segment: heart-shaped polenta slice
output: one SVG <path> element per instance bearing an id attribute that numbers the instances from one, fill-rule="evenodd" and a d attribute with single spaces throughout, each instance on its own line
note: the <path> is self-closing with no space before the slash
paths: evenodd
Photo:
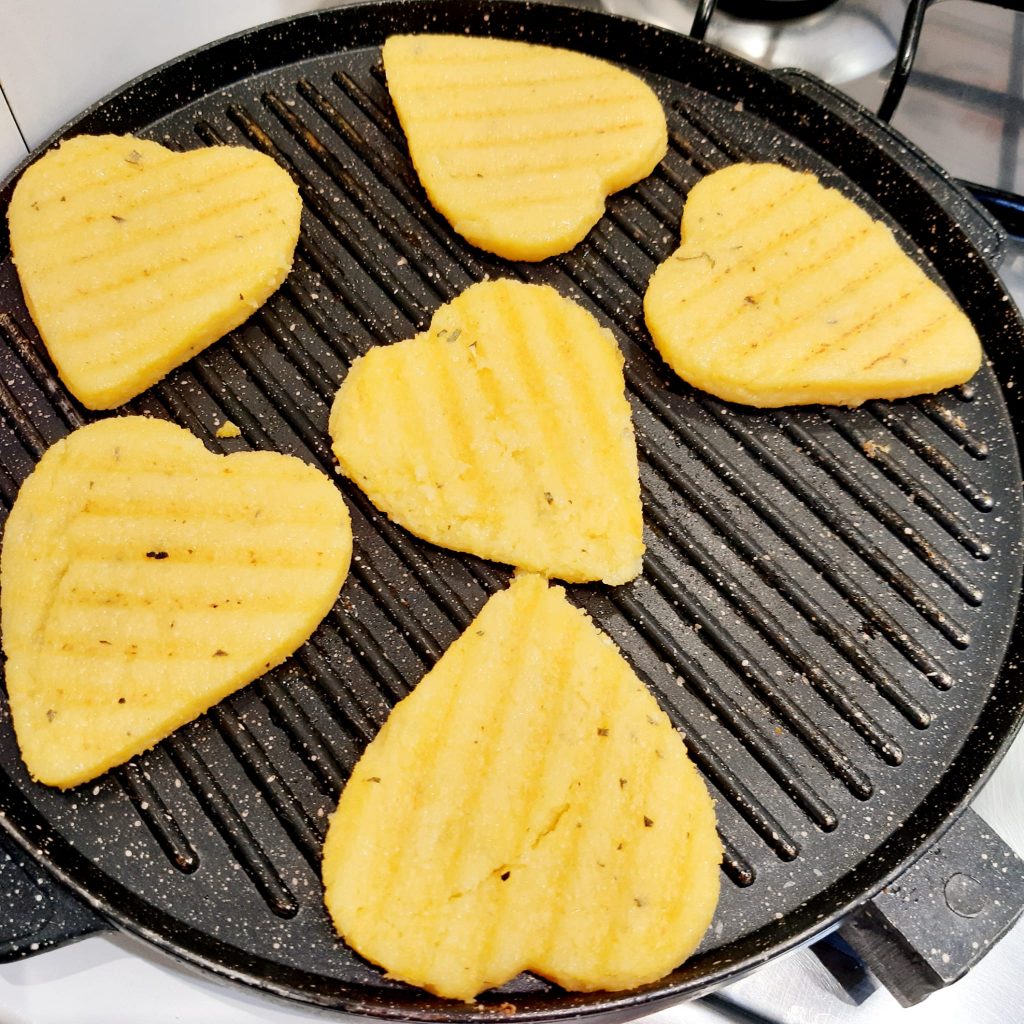
<path id="1" fill-rule="evenodd" d="M 278 287 L 289 272 L 299 231 L 301 203 L 295 183 L 271 158 L 242 147 L 221 147 L 178 153 L 137 137 L 76 136 L 52 150 L 26 170 L 15 189 L 8 211 L 12 252 L 30 314 L 65 385 L 84 405 L 98 410 L 124 403 L 248 318 Z"/>
<path id="2" fill-rule="evenodd" d="M 330 419 L 330 434 L 342 469 L 388 517 L 430 542 L 571 581 L 627 582 L 639 573 L 644 549 L 637 458 L 630 409 L 624 395 L 623 357 L 612 335 L 587 312 L 549 287 L 498 280 L 476 284 L 437 311 L 428 330 L 412 339 L 372 350 L 354 363 L 336 397 Z"/>
<path id="3" fill-rule="evenodd" d="M 556 588 L 534 575 L 521 575 L 487 603 L 477 618 L 392 714 L 353 770 L 328 828 L 322 868 L 327 909 L 340 935 L 361 955 L 385 968 L 390 975 L 446 997 L 467 1000 L 527 969 L 574 990 L 619 990 L 654 981 L 692 954 L 712 919 L 718 896 L 721 852 L 709 793 L 666 715 L 611 642 Z"/>
<path id="4" fill-rule="evenodd" d="M 408 143 L 411 158 L 430 201 L 460 235 L 479 247 L 509 259 L 538 260 L 572 249 L 603 215 L 606 196 L 647 176 L 667 152 L 666 116 L 654 92 L 637 76 L 591 56 L 562 49 L 498 39 L 431 34 L 389 37 L 382 50 L 388 88 Z"/>
<path id="5" fill-rule="evenodd" d="M 725 400 L 765 407 L 815 403 L 855 406 L 869 399 L 891 399 L 932 392 L 966 381 L 979 369 L 982 347 L 970 322 L 948 296 L 903 251 L 889 230 L 836 190 L 823 187 L 814 176 L 771 164 L 737 164 L 709 175 L 693 188 L 684 207 L 681 248 L 654 272 L 645 299 L 646 320 L 655 343 L 667 363 L 686 381 Z"/>
<path id="6" fill-rule="evenodd" d="M 106 419 L 77 430 L 48 450 L 23 485 L 7 521 L 0 560 L 0 612 L 11 718 L 30 775 L 47 784 L 70 788 L 143 751 L 238 688 L 278 664 L 304 642 L 332 606 L 349 567 L 352 533 L 347 510 L 335 486 L 321 473 L 294 457 L 268 452 L 237 453 L 223 458 L 208 452 L 198 438 L 170 423 L 139 417 Z"/>

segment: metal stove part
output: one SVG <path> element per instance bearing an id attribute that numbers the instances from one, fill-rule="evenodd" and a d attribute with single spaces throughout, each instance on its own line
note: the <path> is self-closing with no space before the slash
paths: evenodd
<path id="1" fill-rule="evenodd" d="M 898 36 L 903 20 L 903 8 L 898 0 L 845 0 L 819 12 L 795 19 L 765 22 L 732 16 L 719 9 L 711 19 L 706 38 L 711 43 L 766 68 L 796 67 L 812 73 L 832 84 L 842 84 L 875 72 L 887 66 L 894 59 Z M 679 31 L 688 32 L 698 6 L 690 0 L 601 0 L 609 12 L 640 19 Z"/>
<path id="2" fill-rule="evenodd" d="M 805 17 L 819 12 L 834 5 L 839 0 L 719 0 L 716 9 L 745 20 L 757 22 L 786 21 Z"/>
<path id="3" fill-rule="evenodd" d="M 1018 194 L 1024 189 L 1024 172 L 1021 160 L 1021 134 L 1024 127 L 1024 14 L 963 0 L 953 0 L 931 7 L 925 20 L 917 55 L 909 82 L 891 123 L 956 177 Z M 890 68 L 846 82 L 842 90 L 874 111 L 880 106 L 890 77 Z"/>
<path id="4" fill-rule="evenodd" d="M 967 0 L 952 0 L 929 8 L 907 88 L 893 119 L 894 125 L 953 175 L 970 183 L 1013 233 L 1024 232 L 1024 204 L 1016 194 L 1024 189 L 1024 172 L 1021 168 L 1021 134 L 1024 127 L 1024 14 Z M 715 11 L 707 28 L 706 40 L 766 68 L 796 67 L 818 75 L 873 111 L 878 109 L 885 95 L 905 15 L 904 0 L 844 0 L 820 14 L 790 21 L 756 23 Z M 688 31 L 698 7 L 692 0 L 602 0 L 606 9 L 682 31 Z M 1009 194 L 991 195 L 992 188 Z"/>

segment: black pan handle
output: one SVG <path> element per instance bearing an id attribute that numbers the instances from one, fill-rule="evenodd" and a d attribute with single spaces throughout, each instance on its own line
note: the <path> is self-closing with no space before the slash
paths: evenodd
<path id="1" fill-rule="evenodd" d="M 968 809 L 929 852 L 852 916 L 840 928 L 838 934 L 903 1006 L 910 1006 L 959 979 L 1008 931 L 1024 909 L 1024 863 L 974 811 Z"/>
<path id="2" fill-rule="evenodd" d="M 11 962 L 103 930 L 110 930 L 111 925 L 42 869 L 0 827 L 0 962 Z"/>

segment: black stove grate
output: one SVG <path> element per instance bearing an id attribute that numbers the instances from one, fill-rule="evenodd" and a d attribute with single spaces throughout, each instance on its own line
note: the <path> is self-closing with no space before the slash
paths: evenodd
<path id="1" fill-rule="evenodd" d="M 1008 106 L 1001 156 L 1000 178 L 1010 178 L 1018 158 L 1017 152 L 1024 120 L 1024 23 L 1019 19 L 1014 23 L 1010 59 L 1010 78 L 1005 92 L 978 85 L 971 85 L 943 75 L 919 72 L 921 82 L 931 89 L 956 95 L 965 93 L 973 98 L 978 107 L 1001 111 Z M 935 0 L 909 0 L 888 85 L 878 108 L 877 117 L 890 123 L 903 96 L 916 60 L 926 13 Z M 1024 237 L 1024 197 L 1002 188 L 965 181 L 962 185 L 980 202 L 1008 233 L 1016 237 Z M 740 17 L 771 22 L 779 18 L 799 18 L 830 6 L 834 0 L 731 0 L 721 8 Z M 692 38 L 703 41 L 720 0 L 699 0 L 689 32 Z M 982 4 L 1024 12 L 1024 0 L 973 0 Z"/>

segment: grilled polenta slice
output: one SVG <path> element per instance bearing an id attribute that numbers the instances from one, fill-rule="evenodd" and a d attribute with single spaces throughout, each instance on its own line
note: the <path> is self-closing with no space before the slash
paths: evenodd
<path id="1" fill-rule="evenodd" d="M 53 786 L 72 787 L 143 751 L 238 688 L 279 663 L 303 643 L 333 604 L 349 567 L 352 537 L 347 510 L 335 486 L 321 473 L 293 457 L 265 451 L 214 456 L 189 432 L 163 421 L 128 416 L 104 420 L 78 430 L 51 447 L 22 486 L 7 521 L 0 560 L 0 611 L 11 717 L 23 757 L 32 777 Z"/>
<path id="2" fill-rule="evenodd" d="M 459 234 L 478 247 L 510 259 L 537 261 L 573 248 L 603 215 L 606 196 L 647 176 L 667 152 L 665 113 L 653 91 L 635 75 L 593 57 L 561 49 L 496 39 L 430 34 L 389 37 L 382 50 L 388 88 L 408 143 L 411 158 L 430 201 Z"/>
<path id="3" fill-rule="evenodd" d="M 613 645 L 563 593 L 535 575 L 519 575 L 508 590 L 497 594 L 409 696 L 397 705 L 354 769 L 329 824 L 322 865 L 326 906 L 341 937 L 362 955 L 398 978 L 445 997 L 466 1000 L 529 969 L 573 990 L 619 990 L 654 981 L 692 954 L 712 919 L 718 896 L 721 853 L 712 800 L 668 718 Z"/>
<path id="4" fill-rule="evenodd" d="M 646 320 L 655 343 L 667 363 L 686 381 L 725 400 L 765 407 L 815 403 L 855 406 L 869 399 L 892 399 L 932 392 L 967 381 L 979 368 L 982 348 L 971 323 L 948 296 L 903 251 L 889 230 L 836 190 L 823 187 L 814 176 L 770 164 L 737 164 L 709 175 L 692 189 L 683 212 L 682 247 L 654 272 L 645 299 Z"/>
<path id="5" fill-rule="evenodd" d="M 108 409 L 127 401 L 248 318 L 277 289 L 289 271 L 299 231 L 301 201 L 292 179 L 268 157 L 241 147 L 220 147 L 178 154 L 155 143 L 127 136 L 76 136 L 28 167 L 15 189 L 8 211 L 12 252 L 30 313 L 64 384 L 88 408 Z"/>
<path id="6" fill-rule="evenodd" d="M 624 395 L 623 358 L 612 335 L 580 307 L 548 287 L 498 280 L 476 284 L 437 311 L 428 330 L 413 339 L 373 350 L 354 363 L 334 402 L 329 428 L 341 469 L 392 519 L 427 541 L 574 582 L 601 580 L 614 584 L 627 582 L 640 572 L 643 546 L 637 457 L 629 406 Z"/>

